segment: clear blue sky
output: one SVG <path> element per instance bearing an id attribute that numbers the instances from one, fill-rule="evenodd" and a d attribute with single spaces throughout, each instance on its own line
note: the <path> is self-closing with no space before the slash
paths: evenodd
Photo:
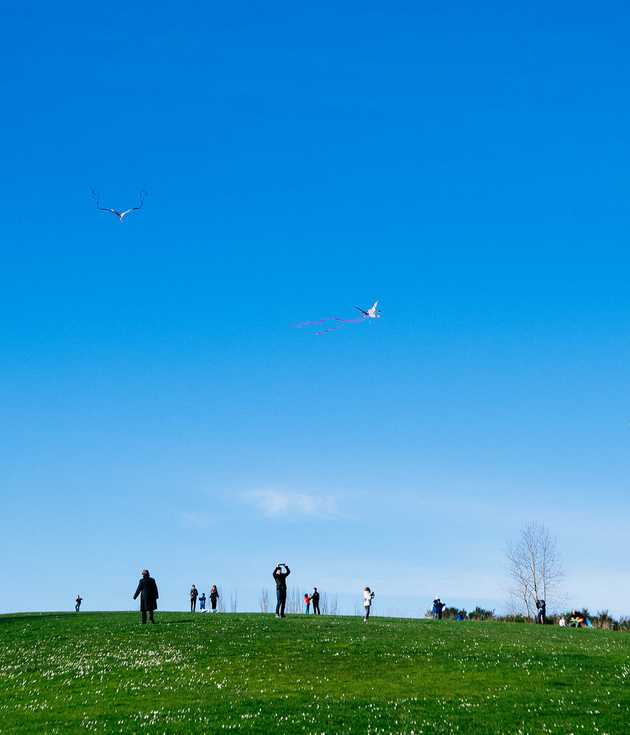
<path id="1" fill-rule="evenodd" d="M 0 282 L 0 556 L 3 560 L 0 609 L 68 609 L 79 591 L 87 609 L 128 608 L 140 568 L 148 565 L 161 586 L 163 608 L 184 608 L 189 585 L 218 583 L 252 609 L 277 560 L 288 560 L 302 592 L 314 584 L 341 596 L 350 610 L 366 583 L 376 589 L 380 611 L 420 613 L 437 593 L 450 604 L 505 606 L 503 548 L 528 520 L 542 521 L 557 535 L 567 568 L 568 603 L 630 613 L 627 556 L 630 467 L 630 288 L 630 114 L 627 34 L 630 12 L 624 3 L 508 3 L 293 3 L 167 4 L 28 4 L 3 8 L 0 34 L 3 74 L 0 198 L 3 204 Z M 343 313 L 379 298 L 384 318 L 319 338 L 291 327 L 296 321 Z M 94 208 L 89 189 L 96 186 L 107 206 L 131 207 L 143 186 L 151 192 L 143 210 L 120 223 Z"/>

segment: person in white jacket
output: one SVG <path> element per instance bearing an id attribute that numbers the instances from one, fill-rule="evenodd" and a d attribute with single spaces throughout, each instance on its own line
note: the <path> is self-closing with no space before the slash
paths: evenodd
<path id="1" fill-rule="evenodd" d="M 369 587 L 365 587 L 363 594 L 363 598 L 364 614 L 363 622 L 367 623 L 369 618 L 372 601 L 375 595 Z"/>

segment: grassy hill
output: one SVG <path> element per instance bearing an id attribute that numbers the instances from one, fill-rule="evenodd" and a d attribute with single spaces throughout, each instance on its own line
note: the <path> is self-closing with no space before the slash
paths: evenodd
<path id="1" fill-rule="evenodd" d="M 294 616 L 280 622 L 271 616 L 226 614 L 215 616 L 160 612 L 158 625 L 141 627 L 136 614 L 126 613 L 53 614 L 0 616 L 0 733 L 27 732 L 214 733 L 224 731 L 255 733 L 627 733 L 630 727 L 630 635 L 593 630 L 579 630 L 511 624 L 441 622 L 375 618 L 366 627 L 359 618 Z"/>

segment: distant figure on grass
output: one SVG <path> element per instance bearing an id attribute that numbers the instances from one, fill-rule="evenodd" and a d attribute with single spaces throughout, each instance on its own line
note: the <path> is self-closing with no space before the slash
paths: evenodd
<path id="1" fill-rule="evenodd" d="M 205 592 L 200 595 L 199 600 L 199 606 L 200 612 L 206 612 L 206 597 Z"/>
<path id="2" fill-rule="evenodd" d="M 432 609 L 432 615 L 434 619 L 442 620 L 443 615 L 443 610 L 445 606 L 445 602 L 444 604 L 439 597 L 434 599 Z"/>
<path id="3" fill-rule="evenodd" d="M 592 627 L 592 623 L 584 612 L 574 610 L 571 613 L 569 621 L 569 626 L 577 628 L 588 627 Z"/>
<path id="4" fill-rule="evenodd" d="M 311 598 L 308 593 L 304 593 L 305 614 L 309 615 L 310 610 Z"/>
<path id="5" fill-rule="evenodd" d="M 290 575 L 290 570 L 286 564 L 278 563 L 275 568 L 272 575 L 276 583 L 277 600 L 276 613 L 275 612 L 276 618 L 285 618 L 285 612 L 287 593 L 287 589 L 286 578 Z"/>
<path id="6" fill-rule="evenodd" d="M 190 591 L 190 601 L 191 613 L 194 613 L 196 611 L 196 607 L 198 595 L 198 591 L 195 585 L 193 584 Z"/>
<path id="7" fill-rule="evenodd" d="M 157 585 L 155 581 L 149 574 L 148 570 L 144 569 L 133 598 L 135 601 L 140 595 L 140 600 L 141 620 L 142 624 L 146 624 L 147 620 L 147 612 L 151 623 L 154 623 L 154 612 L 157 608 L 157 601 L 159 597 Z"/>
<path id="8" fill-rule="evenodd" d="M 82 599 L 78 593 L 75 599 L 75 612 L 79 613 L 82 600 Z"/>
<path id="9" fill-rule="evenodd" d="M 374 598 L 375 594 L 369 587 L 365 587 L 363 593 L 363 599 L 364 615 L 363 622 L 367 623 L 369 618 L 371 607 L 372 602 Z"/>
<path id="10" fill-rule="evenodd" d="M 213 584 L 210 591 L 210 597 L 212 613 L 217 613 L 217 603 L 220 596 L 216 585 Z"/>
<path id="11" fill-rule="evenodd" d="M 311 599 L 313 607 L 313 615 L 321 615 L 319 604 L 320 600 L 320 594 L 317 587 L 314 587 L 313 592 L 311 595 Z"/>
<path id="12" fill-rule="evenodd" d="M 537 610 L 536 621 L 539 624 L 546 624 L 546 603 L 544 599 L 536 599 L 536 606 Z"/>

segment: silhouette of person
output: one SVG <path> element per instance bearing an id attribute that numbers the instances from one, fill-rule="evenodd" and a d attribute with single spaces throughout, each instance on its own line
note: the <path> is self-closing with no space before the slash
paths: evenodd
<path id="1" fill-rule="evenodd" d="M 213 613 L 217 613 L 217 603 L 220 595 L 219 594 L 217 586 L 214 583 L 211 588 L 210 593 L 211 608 Z"/>
<path id="2" fill-rule="evenodd" d="M 154 612 L 157 608 L 157 602 L 159 595 L 157 585 L 155 581 L 150 575 L 148 570 L 144 569 L 133 598 L 135 601 L 140 595 L 140 600 L 141 620 L 142 624 L 146 624 L 147 620 L 147 613 L 151 623 L 154 623 Z"/>
<path id="3" fill-rule="evenodd" d="M 196 606 L 198 595 L 198 591 L 195 585 L 193 584 L 190 591 L 190 601 L 191 613 L 194 613 L 196 610 Z"/>
<path id="4" fill-rule="evenodd" d="M 321 615 L 320 608 L 320 594 L 317 587 L 314 587 L 313 592 L 311 598 L 313 609 L 313 615 Z"/>
<path id="5" fill-rule="evenodd" d="M 290 570 L 286 564 L 278 563 L 273 573 L 273 577 L 276 583 L 277 600 L 276 613 L 276 618 L 285 618 L 285 613 L 287 591 L 286 578 L 290 575 Z"/>
<path id="6" fill-rule="evenodd" d="M 78 593 L 75 599 L 75 612 L 79 612 L 82 601 L 82 599 Z"/>

